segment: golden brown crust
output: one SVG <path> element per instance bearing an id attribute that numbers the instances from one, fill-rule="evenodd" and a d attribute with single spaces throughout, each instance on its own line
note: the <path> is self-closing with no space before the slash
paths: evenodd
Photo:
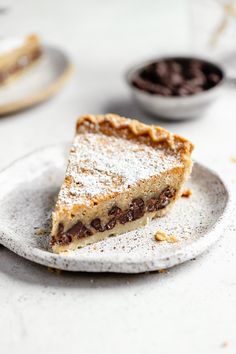
<path id="1" fill-rule="evenodd" d="M 154 147 L 164 147 L 179 153 L 184 156 L 189 156 L 195 146 L 190 141 L 178 135 L 172 134 L 167 130 L 158 126 L 151 125 L 147 125 L 136 120 L 127 118 L 114 114 L 106 114 L 104 115 L 85 115 L 80 117 L 77 121 L 76 132 L 81 134 L 85 131 L 98 132 L 108 135 L 112 135 L 121 137 L 125 139 L 135 139 Z"/>

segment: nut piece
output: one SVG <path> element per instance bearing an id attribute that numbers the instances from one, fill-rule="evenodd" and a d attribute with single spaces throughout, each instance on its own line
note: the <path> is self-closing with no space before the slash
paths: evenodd
<path id="1" fill-rule="evenodd" d="M 174 235 L 169 235 L 167 241 L 167 242 L 171 243 L 175 243 L 179 241 L 177 237 Z"/>
<path id="2" fill-rule="evenodd" d="M 163 231 L 158 231 L 155 235 L 155 240 L 159 242 L 161 242 L 165 241 L 169 243 L 173 243 L 178 242 L 178 238 L 174 235 L 169 235 L 167 234 Z"/>
<path id="3" fill-rule="evenodd" d="M 48 269 L 47 267 L 48 272 L 53 273 L 55 273 L 59 275 L 60 273 L 61 275 L 62 270 L 55 268 L 48 267 Z"/>
<path id="4" fill-rule="evenodd" d="M 46 235 L 47 234 L 47 230 L 44 228 L 36 228 L 35 231 L 35 235 L 40 236 Z"/>
<path id="5" fill-rule="evenodd" d="M 167 234 L 163 231 L 158 231 L 155 235 L 156 242 L 157 241 L 166 241 L 167 239 Z"/>
<path id="6" fill-rule="evenodd" d="M 184 191 L 183 192 L 181 196 L 181 197 L 185 198 L 189 198 L 193 193 L 191 189 L 188 189 Z"/>

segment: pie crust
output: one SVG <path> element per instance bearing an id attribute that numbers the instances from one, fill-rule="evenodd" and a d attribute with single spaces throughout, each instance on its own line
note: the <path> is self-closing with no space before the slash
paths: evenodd
<path id="1" fill-rule="evenodd" d="M 70 152 L 66 175 L 58 195 L 58 199 L 52 216 L 53 224 L 51 236 L 51 243 L 53 251 L 57 253 L 82 247 L 110 236 L 124 233 L 142 226 L 155 217 L 163 216 L 181 195 L 183 185 L 191 173 L 192 164 L 191 155 L 193 144 L 186 139 L 172 134 L 163 128 L 147 125 L 140 122 L 113 114 L 104 115 L 87 115 L 79 118 L 76 127 L 76 134 Z"/>

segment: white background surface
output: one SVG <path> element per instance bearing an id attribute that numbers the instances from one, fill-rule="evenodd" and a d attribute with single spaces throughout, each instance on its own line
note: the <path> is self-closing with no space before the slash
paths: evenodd
<path id="1" fill-rule="evenodd" d="M 216 354 L 236 352 L 236 237 L 235 222 L 228 226 L 223 238 L 207 253 L 195 260 L 160 274 L 156 273 L 132 276 L 56 273 L 49 273 L 47 269 L 24 260 L 1 247 L 0 252 L 0 352 L 4 354 L 13 353 L 65 353 L 146 353 Z M 75 76 L 60 94 L 51 100 L 37 107 L 0 120 L 0 168 L 4 167 L 13 160 L 41 146 L 71 139 L 78 114 L 114 112 L 137 117 L 147 122 L 155 122 L 132 105 L 123 77 L 125 70 L 135 62 L 165 52 L 180 52 L 189 48 L 189 35 L 186 0 L 169 1 L 109 1 L 7 0 L 3 3 L 9 8 L 9 13 L 0 16 L 0 35 L 25 34 L 32 31 L 39 33 L 46 41 L 58 45 L 68 51 L 77 67 Z M 222 172 L 230 184 L 233 200 L 236 192 L 236 166 L 229 158 L 236 155 L 236 92 L 232 89 L 226 91 L 207 114 L 199 120 L 191 122 L 172 123 L 158 122 L 174 132 L 185 135 L 196 144 L 195 158 Z M 225 341 L 229 344 L 223 347 Z"/>

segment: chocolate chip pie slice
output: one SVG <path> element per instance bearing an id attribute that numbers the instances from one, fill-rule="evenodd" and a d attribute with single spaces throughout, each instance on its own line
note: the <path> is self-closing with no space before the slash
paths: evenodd
<path id="1" fill-rule="evenodd" d="M 0 86 L 5 84 L 17 77 L 24 72 L 36 62 L 42 55 L 42 51 L 40 41 L 38 35 L 30 35 L 22 38 L 20 37 L 12 38 L 12 37 L 0 39 Z"/>
<path id="2" fill-rule="evenodd" d="M 181 195 L 183 185 L 190 174 L 192 165 L 191 156 L 193 145 L 187 140 L 179 136 L 171 134 L 166 130 L 159 127 L 146 125 L 138 121 L 125 118 L 111 114 L 105 115 L 90 115 L 79 118 L 77 122 L 76 133 L 70 152 L 68 165 L 64 182 L 61 187 L 53 216 L 53 224 L 51 236 L 51 243 L 53 251 L 58 253 L 79 248 L 98 241 L 112 235 L 118 235 L 142 226 L 155 217 L 163 216 Z"/>

